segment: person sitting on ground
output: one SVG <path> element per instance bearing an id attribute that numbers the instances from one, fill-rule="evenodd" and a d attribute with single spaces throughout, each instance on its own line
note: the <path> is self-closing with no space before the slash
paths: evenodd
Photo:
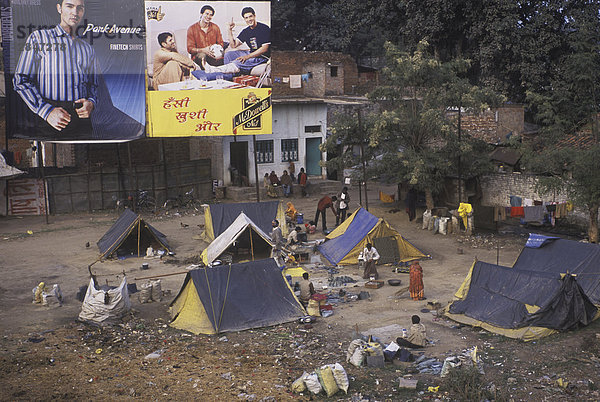
<path id="1" fill-rule="evenodd" d="M 378 278 L 378 274 L 377 269 L 375 265 L 380 258 L 378 252 L 375 247 L 373 247 L 371 243 L 367 243 L 363 251 L 363 257 L 365 262 L 365 266 L 363 275 L 363 279 L 369 279 L 373 276 L 376 281 Z"/>
<path id="2" fill-rule="evenodd" d="M 412 348 L 416 348 L 416 349 L 425 347 L 427 343 L 426 330 L 425 326 L 420 322 L 420 317 L 416 315 L 411 316 L 412 324 L 408 332 L 407 338 L 400 337 L 395 340 L 397 344 L 402 347 Z"/>
<path id="3" fill-rule="evenodd" d="M 310 234 L 314 234 L 316 231 L 316 226 L 314 222 L 315 221 L 310 221 L 304 225 L 307 233 Z"/>
<path id="4" fill-rule="evenodd" d="M 271 171 L 270 175 L 269 176 L 270 183 L 273 185 L 280 185 L 281 183 L 278 176 L 276 175 L 275 171 Z"/>
<path id="5" fill-rule="evenodd" d="M 309 280 L 309 274 L 306 272 L 304 272 L 302 277 L 304 278 L 299 282 L 300 288 L 300 296 L 299 298 L 304 307 L 307 307 L 308 303 L 310 299 L 316 292 L 313 284 Z"/>
<path id="6" fill-rule="evenodd" d="M 277 192 L 276 191 L 272 183 L 271 182 L 269 173 L 265 173 L 263 181 L 268 196 L 272 198 L 278 198 Z"/>
<path id="7" fill-rule="evenodd" d="M 282 185 L 284 196 L 287 197 L 291 194 L 292 190 L 292 179 L 290 175 L 288 174 L 287 170 L 284 170 L 280 180 L 281 185 Z"/>
<path id="8" fill-rule="evenodd" d="M 301 227 L 297 226 L 289 233 L 285 246 L 293 246 L 301 242 L 298 239 L 298 234 L 301 230 Z"/>
<path id="9" fill-rule="evenodd" d="M 298 212 L 292 202 L 287 202 L 286 216 L 293 222 L 296 222 Z"/>

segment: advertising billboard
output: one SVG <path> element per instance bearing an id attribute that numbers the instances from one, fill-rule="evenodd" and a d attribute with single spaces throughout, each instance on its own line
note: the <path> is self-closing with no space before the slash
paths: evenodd
<path id="1" fill-rule="evenodd" d="M 145 117 L 145 61 L 144 54 L 145 36 L 144 5 L 142 0 L 1 0 L 2 37 L 7 99 L 6 109 L 8 137 L 47 141 L 86 142 L 109 142 L 135 139 L 144 135 Z"/>
<path id="2" fill-rule="evenodd" d="M 272 134 L 270 35 L 270 2 L 198 1 L 182 1 L 174 2 L 146 1 L 146 52 L 148 79 L 148 135 L 154 137 L 205 136 Z"/>

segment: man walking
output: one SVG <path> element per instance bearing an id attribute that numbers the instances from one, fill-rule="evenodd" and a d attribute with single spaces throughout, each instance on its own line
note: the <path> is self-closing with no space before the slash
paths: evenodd
<path id="1" fill-rule="evenodd" d="M 284 262 L 284 254 L 282 249 L 284 241 L 281 229 L 279 226 L 279 221 L 276 219 L 272 221 L 272 225 L 273 229 L 270 234 L 273 245 L 271 256 L 276 261 L 279 266 L 283 266 Z"/>

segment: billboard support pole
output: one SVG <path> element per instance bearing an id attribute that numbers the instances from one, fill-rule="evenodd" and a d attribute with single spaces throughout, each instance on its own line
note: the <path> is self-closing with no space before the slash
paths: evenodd
<path id="1" fill-rule="evenodd" d="M 165 185 L 165 201 L 169 199 L 168 186 L 168 178 L 167 161 L 165 149 L 165 140 L 161 138 L 161 150 L 163 162 L 164 181 Z"/>
<path id="2" fill-rule="evenodd" d="M 259 180 L 258 173 L 257 161 L 256 144 L 256 137 L 257 136 L 253 135 L 253 150 L 254 166 L 254 170 L 256 182 L 255 185 L 257 202 L 260 202 Z"/>
<path id="3" fill-rule="evenodd" d="M 138 192 L 137 183 L 137 174 L 135 178 L 134 179 L 133 172 L 130 143 L 132 142 L 127 142 L 128 163 L 129 171 L 129 177 L 130 187 L 135 187 L 133 191 L 133 210 L 137 213 Z"/>
<path id="4" fill-rule="evenodd" d="M 42 181 L 42 185 L 44 197 L 44 202 L 45 218 L 46 224 L 49 224 L 48 207 L 48 200 L 46 188 L 46 183 L 44 167 L 44 163 L 42 154 L 42 150 L 41 141 L 37 141 L 37 153 L 38 167 L 40 170 Z"/>

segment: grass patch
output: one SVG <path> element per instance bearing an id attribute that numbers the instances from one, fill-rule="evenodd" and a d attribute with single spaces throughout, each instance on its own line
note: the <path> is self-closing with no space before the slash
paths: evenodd
<path id="1" fill-rule="evenodd" d="M 448 392 L 451 397 L 463 401 L 471 401 L 494 400 L 499 402 L 504 401 L 508 401 L 507 395 L 496 388 L 492 389 L 484 384 L 484 378 L 475 367 L 462 367 L 460 368 L 454 368 L 450 369 L 448 375 L 445 377 L 442 385 L 444 390 Z"/>

